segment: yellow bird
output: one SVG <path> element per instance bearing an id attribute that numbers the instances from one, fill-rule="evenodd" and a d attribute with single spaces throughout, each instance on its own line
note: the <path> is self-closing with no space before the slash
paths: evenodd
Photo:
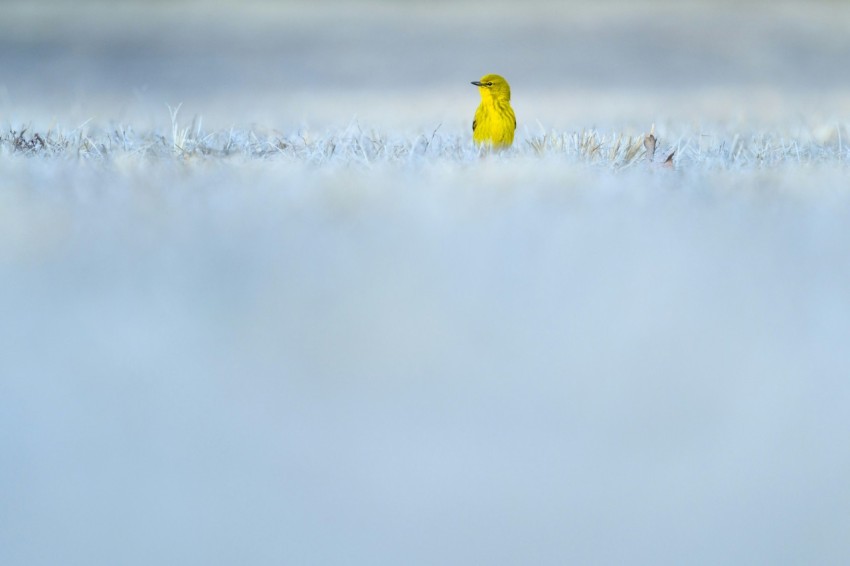
<path id="1" fill-rule="evenodd" d="M 516 120 L 514 112 L 510 105 L 510 87 L 508 83 L 503 77 L 493 74 L 484 75 L 479 81 L 472 81 L 472 84 L 478 87 L 481 95 L 481 102 L 476 111 L 473 123 L 473 139 L 476 144 L 480 145 L 484 144 L 496 148 L 507 148 L 512 144 L 516 127 Z"/>

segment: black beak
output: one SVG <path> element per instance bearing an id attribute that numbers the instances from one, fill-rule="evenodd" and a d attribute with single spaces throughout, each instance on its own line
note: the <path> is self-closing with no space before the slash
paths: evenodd
<path id="1" fill-rule="evenodd" d="M 473 81 L 470 83 L 476 86 L 478 86 L 480 87 L 484 85 L 479 81 Z"/>

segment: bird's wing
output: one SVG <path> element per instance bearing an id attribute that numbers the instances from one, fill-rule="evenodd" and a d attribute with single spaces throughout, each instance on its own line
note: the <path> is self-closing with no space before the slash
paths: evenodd
<path id="1" fill-rule="evenodd" d="M 484 107 L 482 103 L 476 110 L 474 117 L 472 128 L 474 133 L 479 122 L 483 122 L 484 118 Z"/>

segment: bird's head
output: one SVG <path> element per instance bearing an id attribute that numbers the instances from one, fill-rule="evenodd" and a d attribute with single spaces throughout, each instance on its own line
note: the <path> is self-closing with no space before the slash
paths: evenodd
<path id="1" fill-rule="evenodd" d="M 483 99 L 492 98 L 510 101 L 510 87 L 507 81 L 499 75 L 493 74 L 484 75 L 479 81 L 473 81 L 470 83 L 478 87 Z"/>

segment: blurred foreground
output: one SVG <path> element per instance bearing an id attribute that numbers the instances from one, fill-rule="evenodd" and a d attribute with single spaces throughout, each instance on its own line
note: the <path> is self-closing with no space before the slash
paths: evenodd
<path id="1" fill-rule="evenodd" d="M 109 167 L 35 158 L 5 158 L 1 197 L 0 304 L 2 337 L 0 561 L 4 564 L 276 564 L 593 563 L 598 564 L 841 563 L 847 560 L 850 452 L 847 448 L 850 358 L 845 342 L 850 330 L 850 246 L 844 236 L 850 217 L 845 170 L 826 167 L 703 173 L 634 171 L 615 174 L 550 159 L 508 157 L 468 163 L 310 168 L 281 161 L 117 162 Z"/>

